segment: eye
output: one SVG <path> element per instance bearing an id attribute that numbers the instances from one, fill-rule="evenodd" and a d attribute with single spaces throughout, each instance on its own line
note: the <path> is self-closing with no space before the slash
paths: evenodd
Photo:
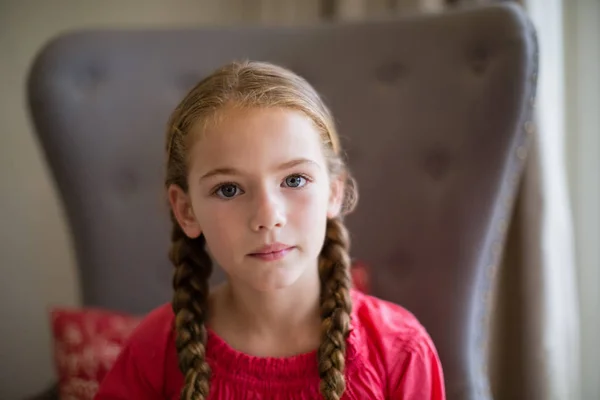
<path id="1" fill-rule="evenodd" d="M 307 178 L 301 175 L 295 174 L 297 175 L 291 175 L 287 177 L 286 176 L 285 183 L 286 185 L 291 188 L 299 188 L 304 186 L 307 182 Z"/>
<path id="2" fill-rule="evenodd" d="M 230 199 L 234 197 L 238 194 L 240 194 L 241 190 L 237 185 L 233 184 L 223 184 L 216 189 L 215 192 L 219 197 L 227 199 Z"/>

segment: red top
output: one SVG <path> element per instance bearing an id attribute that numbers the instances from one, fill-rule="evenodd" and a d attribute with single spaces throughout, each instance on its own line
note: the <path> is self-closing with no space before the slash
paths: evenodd
<path id="1" fill-rule="evenodd" d="M 414 400 L 444 400 L 445 396 L 442 369 L 436 350 L 429 336 L 414 316 L 400 306 L 352 290 L 351 295 L 353 302 L 353 312 L 346 356 L 346 391 L 342 399 L 371 400 L 395 399 Z M 320 399 L 316 351 L 287 358 L 261 358 L 248 355 L 235 350 L 213 332 L 209 331 L 207 346 L 207 360 L 212 370 L 209 400 L 254 399 L 275 400 L 304 399 Z M 183 383 L 183 375 L 178 368 L 173 327 L 175 317 L 169 303 L 150 313 L 135 331 L 111 370 L 102 382 L 95 400 L 178 400 Z"/>

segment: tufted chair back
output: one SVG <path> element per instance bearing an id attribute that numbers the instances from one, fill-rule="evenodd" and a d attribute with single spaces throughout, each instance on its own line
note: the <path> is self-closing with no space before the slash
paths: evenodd
<path id="1" fill-rule="evenodd" d="M 481 399 L 487 396 L 487 383 L 484 371 L 487 310 L 486 306 L 521 169 L 536 72 L 536 45 L 533 30 L 521 9 L 513 5 L 499 5 L 448 13 L 389 20 L 298 27 L 224 28 L 148 31 L 104 30 L 67 33 L 46 45 L 31 69 L 28 90 L 32 121 L 63 200 L 76 251 L 84 305 L 142 314 L 171 298 L 171 267 L 167 259 L 170 226 L 166 199 L 163 190 L 164 136 L 168 114 L 191 87 L 213 69 L 234 59 L 246 58 L 274 62 L 290 68 L 307 78 L 321 93 L 334 113 L 361 194 L 358 209 L 347 221 L 353 239 L 352 256 L 371 267 L 371 292 L 380 297 L 404 305 L 422 321 L 435 341 L 443 363 L 449 399 Z"/>

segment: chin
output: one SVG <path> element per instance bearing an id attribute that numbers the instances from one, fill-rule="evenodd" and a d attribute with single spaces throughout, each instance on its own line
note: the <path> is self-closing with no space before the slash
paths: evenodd
<path id="1" fill-rule="evenodd" d="M 249 263 L 247 259 L 242 263 L 238 263 L 238 268 L 226 271 L 227 275 L 247 287 L 255 291 L 264 293 L 280 291 L 301 284 L 301 281 L 309 282 L 314 278 L 318 280 L 318 268 L 316 262 L 308 262 L 302 257 L 294 257 L 291 260 L 288 255 L 285 260 L 280 260 L 268 262 L 258 261 L 254 259 Z"/>
<path id="2" fill-rule="evenodd" d="M 267 293 L 281 290 L 293 286 L 300 278 L 302 274 L 302 271 L 280 271 L 266 274 L 268 276 L 262 276 L 257 279 L 253 279 L 252 286 L 256 291 Z"/>

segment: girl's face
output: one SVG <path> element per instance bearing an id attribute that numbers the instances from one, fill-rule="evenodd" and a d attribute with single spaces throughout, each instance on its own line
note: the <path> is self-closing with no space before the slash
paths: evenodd
<path id="1" fill-rule="evenodd" d="M 241 109 L 231 108 L 220 112 L 218 122 L 199 132 L 192 129 L 191 134 L 198 138 L 190 149 L 188 179 L 189 190 L 187 194 L 174 185 L 169 190 L 169 196 L 175 215 L 186 234 L 192 238 L 204 233 L 210 253 L 231 279 L 257 290 L 266 291 L 290 286 L 306 273 L 313 275 L 317 268 L 317 260 L 325 238 L 326 219 L 334 217 L 340 212 L 343 188 L 339 180 L 331 181 L 318 132 L 310 119 L 300 112 L 277 108 L 261 108 Z"/>

